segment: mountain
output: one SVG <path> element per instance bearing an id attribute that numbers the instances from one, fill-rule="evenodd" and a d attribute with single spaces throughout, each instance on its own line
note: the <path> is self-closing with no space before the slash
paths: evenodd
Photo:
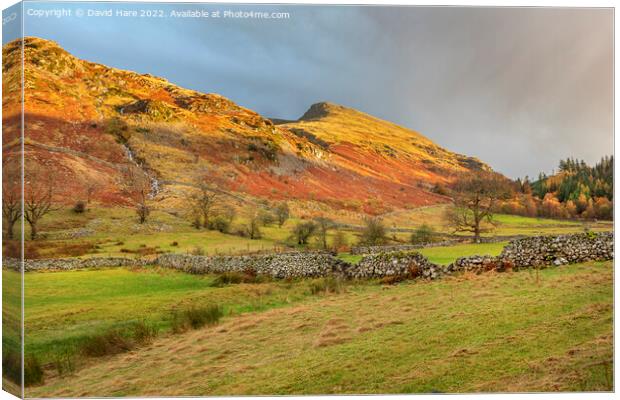
<path id="1" fill-rule="evenodd" d="M 89 187 L 97 183 L 93 196 L 98 201 L 109 205 L 130 203 L 130 193 L 124 183 L 128 165 L 137 164 L 152 181 L 153 202 L 163 207 L 174 206 L 189 188 L 200 180 L 240 201 L 273 200 L 317 201 L 335 208 L 380 213 L 395 208 L 414 207 L 444 202 L 448 199 L 429 190 L 434 184 L 449 182 L 454 173 L 490 168 L 481 161 L 445 150 L 419 133 L 349 108 L 329 103 L 316 103 L 297 121 L 272 121 L 217 94 L 207 94 L 179 87 L 162 78 L 117 69 L 76 58 L 52 41 L 27 36 L 23 41 L 25 96 L 24 100 L 25 148 L 27 160 L 45 165 L 55 171 L 57 180 L 63 182 L 56 189 L 57 200 L 70 204 L 83 198 Z M 5 153 L 17 150 L 20 121 L 20 55 L 22 43 L 18 40 L 3 46 L 3 121 L 5 128 L 2 147 Z"/>

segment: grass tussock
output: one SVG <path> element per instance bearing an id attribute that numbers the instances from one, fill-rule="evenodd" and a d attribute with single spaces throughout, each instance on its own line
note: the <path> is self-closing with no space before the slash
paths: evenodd
<path id="1" fill-rule="evenodd" d="M 213 287 L 222 287 L 228 285 L 234 284 L 249 283 L 263 283 L 269 281 L 269 277 L 262 275 L 258 275 L 255 270 L 251 269 L 247 269 L 242 272 L 226 272 L 221 274 L 216 277 L 212 284 Z"/>
<path id="2" fill-rule="evenodd" d="M 120 329 L 112 329 L 100 334 L 94 335 L 89 337 L 81 344 L 79 352 L 83 355 L 89 357 L 100 357 L 122 353 L 139 346 L 151 343 L 158 333 L 157 327 L 144 321 L 134 323 L 129 329 L 124 331 Z"/>
<path id="3" fill-rule="evenodd" d="M 151 343 L 155 339 L 158 334 L 158 329 L 156 325 L 149 323 L 145 321 L 139 321 L 133 325 L 132 330 L 132 336 L 135 343 L 139 345 L 146 345 Z"/>
<path id="4" fill-rule="evenodd" d="M 52 362 L 53 369 L 54 368 L 59 376 L 71 374 L 75 371 L 76 367 L 76 358 L 74 353 L 69 351 L 65 351 L 57 354 L 55 354 Z"/>
<path id="5" fill-rule="evenodd" d="M 84 341 L 80 347 L 81 354 L 88 357 L 100 357 L 117 354 L 131 350 L 134 346 L 130 338 L 118 329 L 113 329 L 101 334 L 90 336 Z"/>
<path id="6" fill-rule="evenodd" d="M 344 292 L 345 288 L 345 285 L 342 279 L 337 278 L 333 277 L 324 277 L 310 282 L 309 286 L 310 294 L 315 295 L 336 294 Z"/>
<path id="7" fill-rule="evenodd" d="M 24 363 L 24 385 L 26 386 L 39 385 L 44 383 L 44 373 L 43 368 L 37 357 L 30 355 L 25 358 Z"/>
<path id="8" fill-rule="evenodd" d="M 171 327 L 173 333 L 181 333 L 191 329 L 198 329 L 205 326 L 217 324 L 223 315 L 223 308 L 218 305 L 209 305 L 211 306 L 202 307 L 192 306 L 182 310 L 174 310 L 171 317 Z"/>
<path id="9" fill-rule="evenodd" d="M 21 380 L 21 357 L 19 353 L 12 350 L 8 350 L 5 348 L 3 352 L 2 363 L 3 376 L 8 379 L 17 384 L 20 384 Z"/>

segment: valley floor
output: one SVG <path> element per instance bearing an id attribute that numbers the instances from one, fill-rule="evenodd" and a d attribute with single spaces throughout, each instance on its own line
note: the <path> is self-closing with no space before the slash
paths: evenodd
<path id="1" fill-rule="evenodd" d="M 465 274 L 433 282 L 407 282 L 394 286 L 384 286 L 371 282 L 347 284 L 341 293 L 309 295 L 307 281 L 231 285 L 220 288 L 207 288 L 209 277 L 200 282 L 176 274 L 165 278 L 168 286 L 157 289 L 157 272 L 123 270 L 125 284 L 122 296 L 110 297 L 108 310 L 116 309 L 122 315 L 122 304 L 145 304 L 141 312 L 146 316 L 195 290 L 192 296 L 228 304 L 226 315 L 218 325 L 178 334 L 164 333 L 151 344 L 123 354 L 88 360 L 72 374 L 63 376 L 48 375 L 43 385 L 25 388 L 27 397 L 140 396 L 357 393 L 487 392 L 492 391 L 611 391 L 613 379 L 613 278 L 612 261 L 565 266 L 542 270 L 538 278 L 534 272 L 490 273 L 477 276 Z M 56 303 L 60 311 L 53 319 L 75 325 L 81 314 L 93 315 L 98 306 L 106 309 L 105 294 L 94 281 L 91 296 L 87 296 L 88 288 L 77 286 L 75 295 L 57 296 Z M 40 302 L 26 318 L 32 327 L 48 318 L 40 313 L 46 306 Z M 131 281 L 150 280 L 150 288 L 132 301 Z M 26 275 L 27 287 L 29 276 L 61 277 L 66 273 Z M 174 299 L 161 300 L 159 293 L 175 293 Z M 234 308 L 235 298 L 249 305 Z M 44 290 L 54 293 L 53 283 Z M 29 293 L 36 292 L 34 279 Z M 76 312 L 73 316 L 65 313 L 70 308 Z M 90 272 L 68 272 L 77 275 Z"/>

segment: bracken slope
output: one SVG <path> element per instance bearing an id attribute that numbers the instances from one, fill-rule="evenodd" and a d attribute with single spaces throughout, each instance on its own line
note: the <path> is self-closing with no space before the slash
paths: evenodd
<path id="1" fill-rule="evenodd" d="M 126 188 L 124 170 L 131 164 L 138 164 L 153 181 L 155 202 L 164 206 L 173 199 L 182 197 L 187 188 L 199 181 L 205 181 L 217 189 L 245 199 L 257 198 L 319 201 L 336 208 L 355 208 L 366 213 L 377 214 L 396 208 L 412 207 L 441 203 L 448 199 L 429 190 L 437 182 L 448 182 L 455 173 L 490 168 L 478 160 L 447 151 L 418 133 L 349 108 L 327 103 L 315 103 L 297 122 L 272 121 L 217 94 L 206 94 L 178 87 L 162 78 L 117 69 L 78 59 L 52 41 L 30 37 L 4 45 L 3 50 L 3 106 L 5 130 L 3 148 L 6 156 L 19 149 L 21 54 L 22 45 L 24 50 L 25 118 L 25 150 L 28 163 L 48 166 L 62 183 L 55 194 L 60 202 L 71 203 L 85 196 L 93 181 L 99 184 L 93 196 L 99 201 L 109 205 L 129 203 L 130 193 Z"/>

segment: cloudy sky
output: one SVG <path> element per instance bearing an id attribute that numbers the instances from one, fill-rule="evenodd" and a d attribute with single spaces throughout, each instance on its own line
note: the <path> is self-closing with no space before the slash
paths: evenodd
<path id="1" fill-rule="evenodd" d="M 513 177 L 550 172 L 562 157 L 573 156 L 592 162 L 613 152 L 613 41 L 613 15 L 611 9 L 481 8 L 446 8 L 346 6 L 248 6 L 178 4 L 147 6 L 141 4 L 28 2 L 25 6 L 25 34 L 54 40 L 76 56 L 115 67 L 162 76 L 176 84 L 205 92 L 219 93 L 266 116 L 296 120 L 314 102 L 329 101 L 352 107 L 416 130 L 450 150 L 479 157 L 499 171 Z M 248 10 L 290 13 L 290 19 L 264 20 L 217 18 L 204 19 L 168 17 L 171 10 Z M 74 17 L 79 7 L 87 14 L 89 9 L 161 9 L 167 18 Z M 35 10 L 72 9 L 72 17 L 35 17 Z"/>

